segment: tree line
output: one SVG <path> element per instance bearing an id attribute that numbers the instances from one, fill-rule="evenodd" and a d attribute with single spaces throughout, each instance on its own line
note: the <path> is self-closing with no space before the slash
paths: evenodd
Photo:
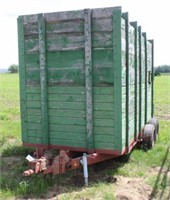
<path id="1" fill-rule="evenodd" d="M 154 68 L 154 72 L 155 76 L 157 76 L 161 74 L 162 73 L 170 73 L 170 65 L 162 65 Z"/>

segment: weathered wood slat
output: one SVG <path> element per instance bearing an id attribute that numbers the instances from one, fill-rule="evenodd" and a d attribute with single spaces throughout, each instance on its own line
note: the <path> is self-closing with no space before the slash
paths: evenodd
<path id="1" fill-rule="evenodd" d="M 28 127 L 27 125 L 28 129 L 29 130 L 34 130 L 41 131 L 41 124 L 39 123 L 27 123 Z"/>
<path id="2" fill-rule="evenodd" d="M 41 102 L 39 101 L 26 101 L 26 104 L 27 108 L 41 108 Z"/>
<path id="3" fill-rule="evenodd" d="M 48 101 L 52 101 L 63 102 L 85 102 L 85 95 L 83 94 L 49 94 L 48 97 Z"/>
<path id="4" fill-rule="evenodd" d="M 83 87 L 68 87 L 68 86 L 66 87 L 62 86 L 64 87 L 58 86 L 51 86 L 49 87 L 48 88 L 48 93 L 51 94 L 49 93 L 53 94 L 51 93 L 56 94 L 85 94 L 85 88 Z"/>
<path id="5" fill-rule="evenodd" d="M 61 110 L 59 109 L 49 109 L 49 117 L 71 117 L 75 118 L 73 117 L 80 118 L 85 118 L 85 110 L 73 110 L 75 111 L 71 110 L 64 110 L 64 112 L 62 108 Z"/>
<path id="6" fill-rule="evenodd" d="M 76 68 L 74 67 L 80 68 L 84 68 L 84 52 L 83 50 L 80 50 L 76 51 L 62 51 L 64 52 L 59 51 L 53 52 L 48 52 L 47 50 L 47 67 L 48 69 L 53 68 L 73 68 L 71 67 Z"/>
<path id="7" fill-rule="evenodd" d="M 94 119 L 104 119 L 102 120 L 109 119 L 113 119 L 114 115 L 113 109 L 112 111 L 94 111 Z"/>
<path id="8" fill-rule="evenodd" d="M 58 69 L 48 70 L 48 83 L 51 84 L 67 84 L 65 85 L 73 84 L 77 85 L 81 86 L 79 85 L 84 85 L 85 82 L 84 77 L 85 72 L 84 69 L 80 68 L 67 68 L 67 70 L 62 68 L 60 69 Z"/>
<path id="9" fill-rule="evenodd" d="M 106 135 L 113 135 L 113 127 L 97 127 L 99 126 L 95 127 L 94 125 L 94 131 L 95 135 L 105 134 Z"/>
<path id="10" fill-rule="evenodd" d="M 39 56 L 38 51 L 37 53 L 29 54 L 25 54 L 25 58 L 26 68 L 39 68 Z"/>
<path id="11" fill-rule="evenodd" d="M 83 34 L 68 33 L 66 34 L 57 35 L 55 34 L 47 36 L 47 50 L 50 51 L 54 51 L 71 50 L 80 49 L 84 48 L 84 38 Z"/>
<path id="12" fill-rule="evenodd" d="M 112 41 L 113 43 L 112 38 L 112 32 L 96 32 L 92 34 L 93 36 L 92 43 L 92 47 L 95 48 L 108 48 L 112 49 L 112 44 L 113 46 Z"/>
<path id="13" fill-rule="evenodd" d="M 28 137 L 28 139 L 27 143 L 32 144 L 42 144 L 42 137 Z"/>
<path id="14" fill-rule="evenodd" d="M 85 107 L 85 103 L 83 102 L 57 102 L 53 101 L 52 103 L 51 100 L 48 104 L 48 108 L 50 109 L 54 108 L 59 109 L 64 109 L 62 110 L 66 109 L 67 111 L 67 109 L 78 110 L 83 110 L 87 107 Z"/>
<path id="15" fill-rule="evenodd" d="M 94 18 L 93 16 L 92 21 L 92 33 L 97 32 L 112 32 L 113 28 L 112 27 L 112 20 L 111 16 L 107 18 Z"/>
<path id="16" fill-rule="evenodd" d="M 56 130 L 60 132 L 69 132 L 82 133 L 86 133 L 86 126 L 74 125 L 65 125 L 51 124 L 49 122 L 49 128 L 50 132 L 55 132 Z"/>
<path id="17" fill-rule="evenodd" d="M 61 132 L 56 130 L 55 132 L 50 132 L 50 138 L 54 138 L 60 140 L 75 140 L 75 137 L 77 141 L 84 141 L 86 140 L 86 136 L 84 132 L 83 134 L 81 133 L 64 132 Z"/>
<path id="18" fill-rule="evenodd" d="M 67 125 L 80 125 L 84 126 L 86 125 L 86 121 L 84 117 L 84 119 L 82 118 L 75 118 L 71 117 L 73 118 L 65 117 L 49 117 L 49 123 L 52 124 Z"/>
<path id="19" fill-rule="evenodd" d="M 41 110 L 36 108 L 27 108 L 27 115 L 30 116 L 40 116 L 41 114 Z"/>
<path id="20" fill-rule="evenodd" d="M 96 126 L 101 127 L 113 127 L 114 123 L 114 120 L 112 119 L 94 119 L 94 126 L 98 127 Z"/>
<path id="21" fill-rule="evenodd" d="M 72 11 L 60 12 L 48 13 L 44 14 L 44 15 L 46 22 L 51 21 L 49 22 L 56 21 L 70 21 L 80 19 L 84 19 L 84 10 L 75 10 L 77 11 Z"/>
<path id="22" fill-rule="evenodd" d="M 96 142 L 99 142 L 103 143 L 107 143 L 111 145 L 112 145 L 112 141 L 116 138 L 112 135 L 107 135 L 107 138 L 106 135 L 95 135 L 94 139 L 96 144 Z"/>
<path id="23" fill-rule="evenodd" d="M 93 96 L 94 98 L 93 102 L 96 103 L 113 103 L 113 97 L 114 99 L 113 95 L 95 95 Z"/>
<path id="24" fill-rule="evenodd" d="M 84 20 L 82 19 L 73 19 L 75 20 L 70 21 L 72 20 L 66 21 L 48 21 L 46 24 L 46 33 L 48 34 L 67 33 L 83 33 L 84 31 Z"/>
<path id="25" fill-rule="evenodd" d="M 27 118 L 27 122 L 30 123 L 42 123 L 42 117 L 40 116 L 36 116 L 28 115 Z"/>
<path id="26" fill-rule="evenodd" d="M 113 87 L 93 87 L 94 96 L 95 95 L 113 95 L 114 89 Z"/>
<path id="27" fill-rule="evenodd" d="M 69 146 L 69 148 L 71 144 L 71 147 L 76 147 L 85 148 L 86 143 L 84 142 L 86 141 L 78 141 L 78 143 L 75 139 L 69 140 L 71 139 L 62 139 L 50 138 L 50 144 L 52 145 L 65 146 Z"/>
<path id="28" fill-rule="evenodd" d="M 94 108 L 95 111 L 112 111 L 114 108 L 114 103 L 95 103 Z"/>

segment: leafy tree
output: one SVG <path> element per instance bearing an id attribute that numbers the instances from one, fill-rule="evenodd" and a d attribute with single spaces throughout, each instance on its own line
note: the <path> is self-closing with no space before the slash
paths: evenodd
<path id="1" fill-rule="evenodd" d="M 154 71 L 155 71 L 154 75 L 155 73 L 155 76 L 162 74 L 160 73 L 170 73 L 170 65 L 160 65 L 162 66 L 155 67 Z"/>
<path id="2" fill-rule="evenodd" d="M 14 64 L 10 65 L 10 67 L 8 69 L 9 72 L 14 73 L 18 73 L 18 65 Z"/>

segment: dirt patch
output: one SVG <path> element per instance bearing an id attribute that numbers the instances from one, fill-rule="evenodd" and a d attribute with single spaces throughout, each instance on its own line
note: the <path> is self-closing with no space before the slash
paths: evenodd
<path id="1" fill-rule="evenodd" d="M 150 199 L 150 195 L 152 190 L 152 188 L 144 182 L 144 179 L 140 178 L 132 178 L 120 176 L 118 177 L 117 178 L 117 182 L 114 184 L 116 185 L 115 190 L 115 196 L 117 200 L 146 200 Z"/>

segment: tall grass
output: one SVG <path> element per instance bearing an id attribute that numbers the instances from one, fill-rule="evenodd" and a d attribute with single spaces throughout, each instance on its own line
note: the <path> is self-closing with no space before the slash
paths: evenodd
<path id="1" fill-rule="evenodd" d="M 89 167 L 90 171 L 91 182 L 89 188 L 84 188 L 78 184 L 74 185 L 74 179 L 78 177 L 80 173 L 82 175 L 81 169 L 53 177 L 44 177 L 40 174 L 29 178 L 22 177 L 22 172 L 27 168 L 27 164 L 24 158 L 30 150 L 21 147 L 20 122 L 19 95 L 19 85 L 18 74 L 0 74 L 0 146 L 1 160 L 0 164 L 1 170 L 0 182 L 1 186 L 0 195 L 0 199 L 21 198 L 32 198 L 36 199 L 41 198 L 47 198 L 47 192 L 51 198 L 54 194 L 59 199 L 114 199 L 114 185 L 105 181 L 106 176 L 114 176 L 141 177 L 145 179 L 147 183 L 152 186 L 156 195 L 165 190 L 165 196 L 167 195 L 170 187 L 170 178 L 165 177 L 166 172 L 170 166 L 170 145 L 170 78 L 166 75 L 155 78 L 154 103 L 155 101 L 155 116 L 159 119 L 160 127 L 159 139 L 153 150 L 145 151 L 136 148 L 132 152 L 128 161 L 128 162 L 117 160 L 102 163 L 97 165 L 103 170 L 93 170 L 93 167 Z"/>

